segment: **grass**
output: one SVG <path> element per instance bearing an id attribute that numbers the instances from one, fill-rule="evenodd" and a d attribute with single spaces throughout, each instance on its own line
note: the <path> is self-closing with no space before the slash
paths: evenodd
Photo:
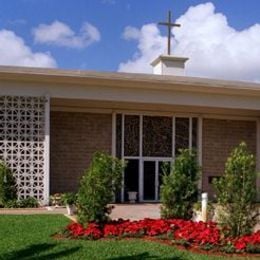
<path id="1" fill-rule="evenodd" d="M 0 215 L 0 259 L 9 260 L 26 260 L 30 259 L 34 260 L 53 259 L 93 259 L 127 260 L 150 259 L 195 260 L 203 260 L 207 259 L 214 260 L 227 258 L 202 255 L 191 253 L 187 251 L 182 251 L 178 250 L 172 246 L 163 245 L 158 243 L 139 240 L 115 240 L 91 241 L 69 240 L 54 240 L 51 236 L 54 232 L 58 231 L 60 227 L 64 226 L 68 223 L 68 219 L 60 215 Z M 247 259 L 240 257 L 236 259 Z M 250 258 L 251 260 L 255 258 Z"/>

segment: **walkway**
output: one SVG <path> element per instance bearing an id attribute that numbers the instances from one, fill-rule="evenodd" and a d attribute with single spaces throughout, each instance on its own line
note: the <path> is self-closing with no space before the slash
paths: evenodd
<path id="1" fill-rule="evenodd" d="M 155 219 L 160 218 L 160 204 L 158 203 L 155 204 L 153 203 L 150 204 L 146 203 L 144 204 L 116 204 L 111 214 L 112 219 L 116 219 L 120 218 L 133 220 L 137 220 L 145 218 L 153 218 Z"/>
<path id="2" fill-rule="evenodd" d="M 135 220 L 146 218 L 159 218 L 160 216 L 160 204 L 111 204 L 116 207 L 113 210 L 111 215 L 112 219 L 117 219 L 119 218 Z M 66 208 L 62 207 L 54 208 L 56 207 L 42 207 L 44 208 L 26 209 L 0 209 L 0 215 L 3 214 L 10 214 L 14 215 L 21 214 L 27 215 L 36 214 L 65 214 L 67 213 Z"/>

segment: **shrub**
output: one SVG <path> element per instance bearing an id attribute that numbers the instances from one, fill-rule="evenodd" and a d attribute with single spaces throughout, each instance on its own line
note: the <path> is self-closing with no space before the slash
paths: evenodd
<path id="1" fill-rule="evenodd" d="M 12 200 L 16 200 L 17 198 L 17 196 L 16 181 L 10 168 L 7 167 L 6 164 L 1 161 L 0 162 L 0 207 L 4 207 L 7 202 Z"/>
<path id="2" fill-rule="evenodd" d="M 9 200 L 5 203 L 4 207 L 7 208 L 37 208 L 39 207 L 39 203 L 36 198 L 32 197 L 28 197 L 28 198 L 17 200 Z"/>
<path id="3" fill-rule="evenodd" d="M 72 192 L 68 192 L 68 193 L 61 194 L 61 203 L 65 205 L 72 205 L 76 203 L 77 198 L 76 194 Z"/>
<path id="4" fill-rule="evenodd" d="M 20 208 L 20 205 L 18 200 L 8 200 L 4 205 L 5 208 Z"/>
<path id="5" fill-rule="evenodd" d="M 79 191 L 77 195 L 78 197 L 78 219 L 80 223 L 97 222 L 102 222 L 107 220 L 110 208 L 106 205 L 113 200 L 114 194 L 121 186 L 122 178 L 122 174 L 124 167 L 124 162 L 107 154 L 96 152 L 92 160 L 91 164 L 89 168 L 85 173 L 81 180 L 80 185 Z"/>
<path id="6" fill-rule="evenodd" d="M 246 144 L 243 142 L 232 151 L 230 156 L 226 162 L 224 175 L 218 180 L 214 180 L 214 186 L 216 190 L 218 204 L 221 211 L 219 215 L 220 224 L 223 228 L 223 232 L 234 237 L 240 236 L 251 232 L 256 222 L 257 217 L 255 213 L 255 206 L 254 201 L 256 197 L 256 182 L 255 159 L 253 155 L 249 153 Z"/>
<path id="7" fill-rule="evenodd" d="M 18 203 L 19 207 L 22 208 L 36 208 L 40 205 L 39 204 L 36 198 L 32 197 L 27 197 L 27 198 L 19 200 Z"/>
<path id="8" fill-rule="evenodd" d="M 9 208 L 36 208 L 40 205 L 39 204 L 36 198 L 32 197 L 28 197 L 28 198 L 17 200 L 10 200 L 5 203 L 4 207 Z"/>
<path id="9" fill-rule="evenodd" d="M 197 199 L 198 192 L 197 189 L 198 189 L 197 185 L 199 169 L 195 152 L 187 149 L 182 149 L 184 150 L 180 150 L 180 155 L 176 159 L 173 166 L 172 165 L 170 175 L 164 172 L 163 181 L 161 189 L 161 199 L 162 203 L 161 214 L 163 218 L 175 218 L 190 219 L 192 216 L 192 212 L 193 204 Z"/>

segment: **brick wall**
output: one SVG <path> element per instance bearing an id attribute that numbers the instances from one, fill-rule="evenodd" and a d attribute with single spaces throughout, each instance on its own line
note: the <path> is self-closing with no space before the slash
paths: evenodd
<path id="1" fill-rule="evenodd" d="M 230 153 L 233 148 L 238 145 L 241 141 L 245 141 L 247 143 L 248 147 L 253 154 L 256 154 L 256 122 L 252 121 L 223 120 L 214 119 L 204 119 L 203 122 L 203 155 L 202 153 L 203 167 L 202 190 L 208 192 L 211 198 L 213 194 L 212 186 L 209 182 L 209 176 L 218 176 L 223 174 L 226 160 Z"/>
<path id="2" fill-rule="evenodd" d="M 51 167 L 50 172 L 50 181 L 51 185 L 50 188 L 51 194 L 59 192 L 75 191 L 78 187 L 79 181 L 84 171 L 88 166 L 94 152 L 99 151 L 111 152 L 112 126 L 112 116 L 107 114 L 96 114 L 72 112 L 51 112 L 50 119 L 50 134 L 51 142 L 50 140 L 51 148 L 50 163 Z"/>

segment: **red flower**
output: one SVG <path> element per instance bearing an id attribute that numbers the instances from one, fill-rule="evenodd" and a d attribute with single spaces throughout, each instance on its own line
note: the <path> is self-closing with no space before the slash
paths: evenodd
<path id="1" fill-rule="evenodd" d="M 71 223 L 73 224 L 69 224 L 67 227 L 68 232 L 69 231 L 71 235 L 75 237 L 82 236 L 84 234 L 84 230 L 83 226 L 77 223 Z"/>
<path id="2" fill-rule="evenodd" d="M 147 228 L 147 235 L 151 236 L 155 236 L 163 234 L 166 234 L 174 229 L 173 228 L 171 225 L 171 223 L 166 220 L 158 219 L 159 220 L 154 220 L 150 221 L 149 226 Z"/>
<path id="3" fill-rule="evenodd" d="M 103 235 L 101 231 L 99 226 L 97 224 L 93 223 L 89 223 L 87 226 L 87 227 L 84 231 L 84 236 L 91 239 L 100 239 Z"/>
<path id="4" fill-rule="evenodd" d="M 237 239 L 234 239 L 234 245 L 236 249 L 240 251 L 244 251 L 246 249 L 247 245 L 259 245 L 260 247 L 260 230 L 250 235 L 246 235 L 241 237 Z"/>
<path id="5" fill-rule="evenodd" d="M 124 220 L 120 219 L 121 220 L 114 221 L 101 225 L 94 223 L 89 223 L 86 228 L 76 222 L 68 225 L 66 229 L 71 237 L 83 237 L 89 239 L 98 239 L 111 236 L 115 237 L 126 236 L 142 236 L 146 235 L 151 236 L 156 236 L 171 233 L 175 240 L 184 240 L 194 245 L 205 245 L 210 244 L 216 246 L 232 243 L 237 251 L 246 251 L 248 245 L 256 246 L 260 246 L 260 231 L 252 234 L 233 239 L 234 238 L 228 238 L 224 240 L 221 240 L 220 230 L 218 228 L 216 223 L 210 222 L 206 223 L 202 222 L 196 222 L 179 219 L 172 219 L 168 220 L 162 219 L 146 219 L 135 221 Z"/>
<path id="6" fill-rule="evenodd" d="M 112 236 L 118 236 L 120 234 L 119 230 L 118 225 L 114 224 L 105 224 L 103 231 L 105 237 Z"/>

